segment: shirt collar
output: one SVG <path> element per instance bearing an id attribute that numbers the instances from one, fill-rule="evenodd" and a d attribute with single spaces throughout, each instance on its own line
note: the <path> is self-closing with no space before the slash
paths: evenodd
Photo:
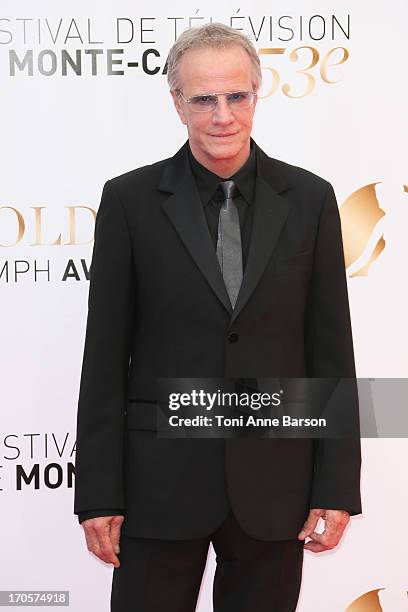
<path id="1" fill-rule="evenodd" d="M 218 187 L 220 182 L 228 179 L 220 177 L 206 168 L 194 157 L 188 143 L 188 151 L 192 172 L 195 178 L 202 203 L 205 207 L 209 203 Z M 250 154 L 247 160 L 241 168 L 233 175 L 229 179 L 234 180 L 241 194 L 249 205 L 253 200 L 255 182 L 256 168 L 256 158 L 254 142 L 251 137 L 250 144 Z"/>

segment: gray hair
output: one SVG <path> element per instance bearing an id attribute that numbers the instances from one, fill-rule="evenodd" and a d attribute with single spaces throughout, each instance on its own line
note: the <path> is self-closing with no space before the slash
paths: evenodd
<path id="1" fill-rule="evenodd" d="M 248 55 L 250 59 L 252 67 L 252 84 L 254 91 L 258 91 L 261 85 L 262 77 L 260 62 L 258 55 L 255 48 L 249 38 L 245 35 L 232 28 L 221 23 L 211 23 L 198 27 L 190 28 L 182 33 L 170 49 L 168 57 L 167 76 L 168 83 L 171 90 L 176 90 L 181 88 L 179 69 L 179 63 L 184 54 L 193 49 L 212 48 L 225 48 L 233 45 L 241 47 Z"/>

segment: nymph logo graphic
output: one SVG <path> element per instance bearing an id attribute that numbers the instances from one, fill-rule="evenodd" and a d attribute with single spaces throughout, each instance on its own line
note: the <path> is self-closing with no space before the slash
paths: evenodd
<path id="1" fill-rule="evenodd" d="M 390 589 L 380 588 L 382 589 L 375 589 L 366 593 L 355 600 L 345 609 L 345 612 L 397 612 L 407 609 L 407 592 L 402 591 L 397 593 Z M 399 607 L 395 607 L 396 603 Z"/>
<path id="2" fill-rule="evenodd" d="M 383 254 L 384 250 L 393 247 L 398 250 L 397 245 L 399 230 L 405 226 L 403 220 L 408 209 L 408 185 L 395 185 L 387 181 L 369 184 L 357 190 L 348 197 L 340 208 L 346 268 L 349 277 L 368 276 L 372 264 Z"/>

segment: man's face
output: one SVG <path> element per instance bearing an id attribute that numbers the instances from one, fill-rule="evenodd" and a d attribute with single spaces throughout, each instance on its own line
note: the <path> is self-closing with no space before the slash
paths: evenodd
<path id="1" fill-rule="evenodd" d="M 172 92 L 175 105 L 182 122 L 187 126 L 191 150 L 196 158 L 205 166 L 214 166 L 223 160 L 245 162 L 250 150 L 250 136 L 257 97 L 249 108 L 232 111 L 224 96 L 220 96 L 215 110 L 208 112 L 194 112 L 187 103 L 174 92 Z M 224 49 L 195 49 L 188 52 L 181 58 L 179 69 L 182 94 L 186 98 L 202 94 L 244 91 L 253 91 L 251 64 L 250 58 L 242 48 L 235 45 Z"/>

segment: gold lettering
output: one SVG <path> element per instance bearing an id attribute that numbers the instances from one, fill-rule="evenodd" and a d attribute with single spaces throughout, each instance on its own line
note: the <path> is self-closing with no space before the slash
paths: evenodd
<path id="1" fill-rule="evenodd" d="M 69 242 L 64 244 L 69 245 L 90 244 L 93 240 L 93 236 L 87 241 L 79 243 L 75 239 L 76 234 L 75 229 L 75 211 L 78 209 L 85 209 L 91 212 L 95 222 L 96 216 L 96 211 L 90 207 L 84 206 L 66 206 L 69 210 Z"/>
<path id="2" fill-rule="evenodd" d="M 35 242 L 29 246 L 46 246 L 61 245 L 61 233 L 59 236 L 51 245 L 45 245 L 42 241 L 42 210 L 46 207 L 42 206 L 32 206 L 35 213 Z"/>
<path id="3" fill-rule="evenodd" d="M 7 244 L 1 244 L 0 242 L 0 247 L 12 247 L 16 245 L 20 242 L 24 235 L 25 229 L 25 224 L 24 219 L 21 213 L 16 208 L 9 206 L 0 206 L 0 210 L 3 209 L 8 209 L 13 211 L 16 215 L 18 223 L 18 233 L 16 241 L 14 243 L 6 245 Z"/>
<path id="4" fill-rule="evenodd" d="M 321 77 L 323 81 L 329 84 L 334 84 L 338 82 L 342 78 L 335 80 L 329 80 L 327 73 L 327 68 L 329 67 L 340 65 L 344 63 L 349 57 L 349 51 L 344 47 L 335 47 L 329 51 L 323 59 L 321 64 L 320 71 Z M 340 49 L 343 51 L 343 56 L 339 61 L 329 64 L 329 59 L 334 52 Z"/>

